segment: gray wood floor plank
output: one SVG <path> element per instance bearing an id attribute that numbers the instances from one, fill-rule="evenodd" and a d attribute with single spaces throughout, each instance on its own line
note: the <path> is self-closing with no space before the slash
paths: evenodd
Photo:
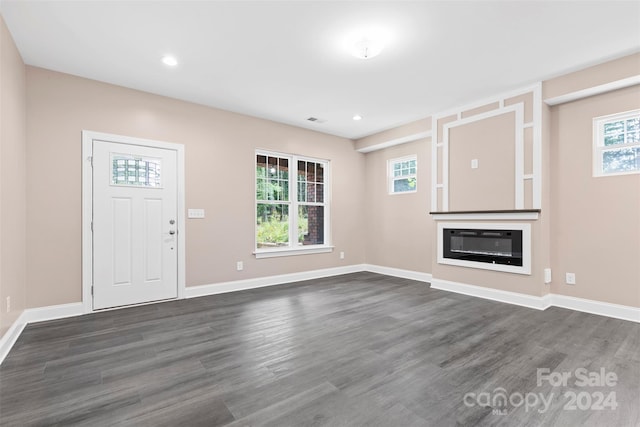
<path id="1" fill-rule="evenodd" d="M 311 404 L 319 399 L 331 394 L 339 391 L 336 387 L 327 382 L 323 382 L 318 385 L 307 390 L 304 390 L 288 398 L 280 399 L 275 403 L 257 411 L 254 411 L 243 417 L 236 420 L 228 425 L 230 427 L 246 427 L 256 425 L 264 425 L 298 410 L 298 408 Z"/>
<path id="2" fill-rule="evenodd" d="M 540 311 L 434 290 L 424 283 L 369 273 L 352 274 L 246 291 L 123 309 L 27 326 L 0 369 L 0 426 L 64 425 L 104 426 L 306 426 L 530 426 L 547 425 L 640 426 L 640 324 L 557 308 Z M 618 374 L 615 387 L 582 388 L 573 381 L 560 386 L 537 382 L 537 372 L 541 367 L 557 373 L 574 373 L 579 367 L 596 373 L 601 369 Z M 464 401 L 469 394 L 492 393 L 498 391 L 549 396 L 549 405 L 544 412 L 513 405 L 504 408 L 495 402 Z M 616 392 L 618 404 L 617 410 L 566 410 L 566 393 L 596 392 Z"/>

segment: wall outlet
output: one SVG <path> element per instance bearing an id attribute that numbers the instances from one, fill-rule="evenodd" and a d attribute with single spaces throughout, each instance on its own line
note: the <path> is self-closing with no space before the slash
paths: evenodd
<path id="1" fill-rule="evenodd" d="M 478 159 L 472 159 L 471 162 L 471 168 L 473 169 L 477 169 L 479 165 Z"/>
<path id="2" fill-rule="evenodd" d="M 242 261 L 238 261 L 236 265 L 237 271 L 242 271 L 243 269 L 243 263 Z"/>
<path id="3" fill-rule="evenodd" d="M 10 312 L 11 308 L 11 298 L 12 297 L 8 296 L 6 298 L 6 311 L 7 313 Z"/>
<path id="4" fill-rule="evenodd" d="M 575 273 L 566 273 L 566 284 L 571 285 L 575 285 L 576 283 L 576 278 Z"/>
<path id="5" fill-rule="evenodd" d="M 544 271 L 544 283 L 547 284 L 551 283 L 552 279 L 552 275 L 551 268 L 545 268 Z"/>
<path id="6" fill-rule="evenodd" d="M 340 259 L 344 259 L 345 258 L 345 254 L 342 250 L 339 255 L 340 257 Z"/>

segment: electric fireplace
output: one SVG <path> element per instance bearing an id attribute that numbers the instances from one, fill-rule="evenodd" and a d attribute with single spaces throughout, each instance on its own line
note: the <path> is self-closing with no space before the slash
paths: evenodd
<path id="1" fill-rule="evenodd" d="M 472 229 L 444 228 L 443 232 L 444 254 L 444 258 L 459 259 L 480 262 L 522 266 L 522 230 L 496 230 Z"/>
<path id="2" fill-rule="evenodd" d="M 530 274 L 530 224 L 487 224 L 473 223 L 469 224 L 453 223 L 440 223 L 438 229 L 439 234 L 438 263 L 526 274 Z"/>

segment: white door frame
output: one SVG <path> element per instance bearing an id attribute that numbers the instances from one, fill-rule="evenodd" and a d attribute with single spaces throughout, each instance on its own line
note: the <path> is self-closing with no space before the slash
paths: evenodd
<path id="1" fill-rule="evenodd" d="M 93 205 L 93 173 L 92 169 L 93 147 L 93 141 L 97 140 L 125 144 L 175 150 L 177 154 L 177 201 L 178 249 L 177 260 L 178 264 L 177 291 L 178 299 L 185 298 L 185 201 L 185 170 L 184 145 L 105 133 L 83 130 L 82 135 L 82 301 L 84 314 L 94 312 L 91 292 L 93 273 L 93 235 L 92 231 Z"/>

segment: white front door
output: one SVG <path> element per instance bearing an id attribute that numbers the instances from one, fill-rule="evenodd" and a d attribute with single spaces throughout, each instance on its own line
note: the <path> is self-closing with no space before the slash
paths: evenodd
<path id="1" fill-rule="evenodd" d="M 177 156 L 176 150 L 93 140 L 93 310 L 160 300 L 176 298 L 178 285 Z"/>

